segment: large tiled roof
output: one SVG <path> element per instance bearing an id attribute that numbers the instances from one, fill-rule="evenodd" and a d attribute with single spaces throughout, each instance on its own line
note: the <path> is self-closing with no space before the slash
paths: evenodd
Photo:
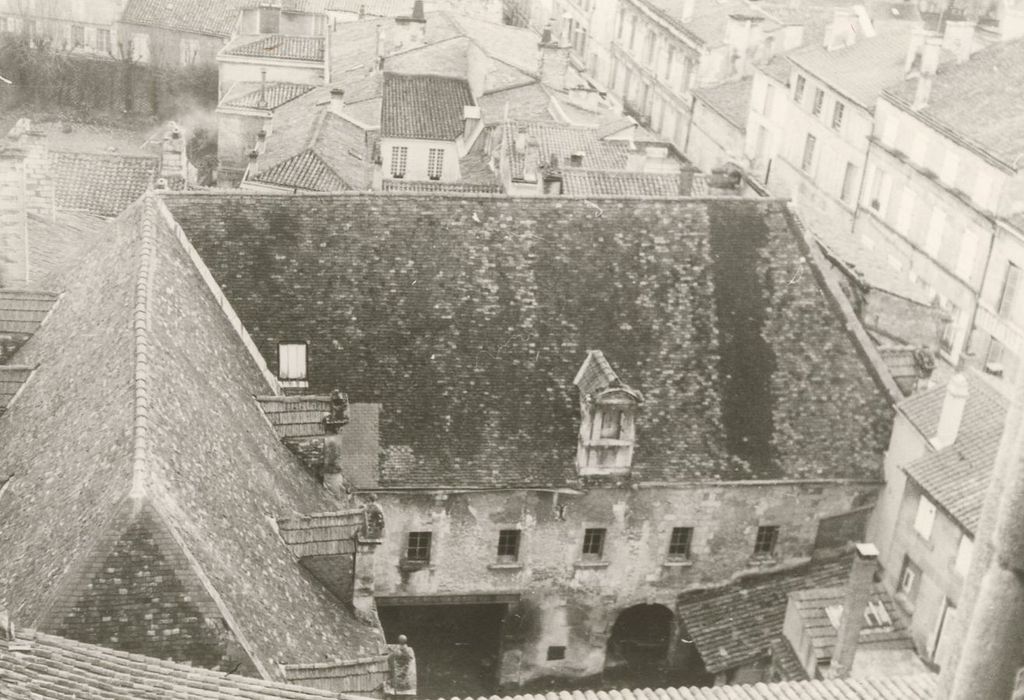
<path id="1" fill-rule="evenodd" d="M 1008 401 L 980 375 L 972 371 L 966 374 L 968 381 L 968 399 L 955 444 L 929 453 L 905 466 L 906 473 L 919 484 L 924 491 L 971 533 L 975 531 L 979 520 L 986 490 L 991 476 L 1008 409 Z M 931 437 L 935 434 L 946 390 L 945 385 L 909 396 L 898 406 L 924 435 Z"/>
<path id="2" fill-rule="evenodd" d="M 48 320 L 14 356 L 16 362 L 37 367 L 32 378 L 0 421 L 0 473 L 11 473 L 0 516 L 0 606 L 29 625 L 43 629 L 67 629 L 78 638 L 95 630 L 64 614 L 67 596 L 84 593 L 84 574 L 102 535 L 125 513 L 150 513 L 172 534 L 177 558 L 211 600 L 257 669 L 275 679 L 284 679 L 285 665 L 324 661 L 324 656 L 352 659 L 379 655 L 383 640 L 376 628 L 365 625 L 302 570 L 267 519 L 337 509 L 337 504 L 301 467 L 265 419 L 253 396 L 268 393 L 266 381 L 155 199 L 146 199 L 129 209 L 83 260 Z M 102 643 L 131 648 L 138 638 L 115 635 Z"/>
<path id="3" fill-rule="evenodd" d="M 0 288 L 0 337 L 21 335 L 30 336 L 38 329 L 40 324 L 50 311 L 58 296 L 53 293 L 24 289 Z"/>
<path id="4" fill-rule="evenodd" d="M 531 29 L 492 22 L 450 12 L 428 13 L 426 31 L 426 41 L 432 43 L 458 36 L 469 38 L 485 53 L 491 58 L 524 73 L 536 76 L 538 71 L 539 45 L 539 35 Z"/>
<path id="5" fill-rule="evenodd" d="M 702 658 L 709 672 L 718 673 L 744 664 L 764 656 L 768 653 L 772 640 L 781 636 L 790 593 L 800 590 L 841 585 L 848 579 L 850 563 L 848 557 L 822 562 L 812 562 L 787 571 L 745 577 L 724 587 L 680 594 L 677 606 L 679 616 Z"/>
<path id="6" fill-rule="evenodd" d="M 589 196 L 629 196 L 670 197 L 691 195 L 690 184 L 692 173 L 687 170 L 677 173 L 655 173 L 566 169 L 562 172 L 563 192 L 570 195 Z"/>
<path id="7" fill-rule="evenodd" d="M 513 696 L 482 698 L 476 700 L 853 700 L 931 700 L 935 691 L 936 682 L 933 673 L 885 678 L 789 681 L 789 682 L 726 685 L 700 688 L 692 687 L 598 691 L 589 690 L 541 694 L 529 694 Z"/>
<path id="8" fill-rule="evenodd" d="M 1011 41 L 998 42 L 976 53 L 965 63 L 947 62 L 940 66 L 934 79 L 927 106 L 913 112 L 942 133 L 1000 161 L 1006 166 L 1019 167 L 1024 155 L 1024 38 Z M 915 80 L 907 80 L 883 93 L 887 98 L 909 110 L 915 94 Z"/>
<path id="9" fill-rule="evenodd" d="M 548 121 L 555 118 L 551 106 L 551 95 L 539 82 L 532 82 L 521 86 L 486 93 L 478 99 L 483 121 L 490 124 L 499 124 L 505 119 L 535 121 Z"/>
<path id="10" fill-rule="evenodd" d="M 243 36 L 236 39 L 226 46 L 222 51 L 222 55 L 267 58 L 275 58 L 313 62 L 323 62 L 325 41 L 322 36 L 294 36 L 275 34 L 257 36 Z"/>
<path id="11" fill-rule="evenodd" d="M 525 132 L 527 141 L 535 140 L 538 148 L 537 155 L 540 163 L 549 163 L 553 155 L 562 167 L 570 163 L 570 156 L 576 153 L 583 153 L 582 168 L 596 170 L 625 170 L 630 149 L 628 141 L 599 139 L 595 129 L 588 127 L 579 127 L 552 121 L 548 122 L 532 121 L 510 121 L 502 146 L 509 152 L 512 179 L 522 179 L 526 165 L 525 152 L 516 148 L 516 135 Z"/>
<path id="12" fill-rule="evenodd" d="M 323 192 L 333 192 L 348 189 L 338 174 L 311 148 L 292 157 L 279 162 L 254 176 L 249 176 L 251 181 L 264 183 L 293 189 Z"/>
<path id="13" fill-rule="evenodd" d="M 695 95 L 734 126 L 745 131 L 750 104 L 752 78 L 747 77 L 740 80 L 728 82 L 717 86 L 700 89 L 695 91 Z"/>
<path id="14" fill-rule="evenodd" d="M 52 151 L 50 155 L 51 170 L 54 181 L 56 206 L 62 209 L 84 212 L 105 217 L 112 217 L 118 215 L 139 198 L 153 183 L 159 168 L 159 158 L 153 157 L 76 152 Z"/>
<path id="15" fill-rule="evenodd" d="M 73 276 L 79 259 L 106 235 L 109 222 L 88 214 L 65 211 L 57 211 L 54 220 L 40 218 L 33 215 L 29 215 L 29 258 L 30 284 L 34 289 L 60 290 L 64 288 L 66 278 Z"/>
<path id="16" fill-rule="evenodd" d="M 12 700 L 78 700 L 84 698 L 111 700 L 138 700 L 142 698 L 159 698 L 163 700 L 316 700 L 337 699 L 339 694 L 318 689 L 224 673 L 111 649 L 17 627 L 14 640 L 0 633 L 0 696 Z"/>
<path id="17" fill-rule="evenodd" d="M 225 37 L 230 35 L 242 8 L 252 5 L 252 0 L 220 0 L 213 2 L 201 0 L 127 0 L 121 21 L 126 24 L 148 25 L 171 30 Z"/>
<path id="18" fill-rule="evenodd" d="M 819 79 L 862 108 L 873 112 L 878 97 L 883 89 L 903 79 L 904 73 L 904 64 L 912 30 L 910 26 L 897 24 L 886 28 L 873 37 L 865 37 L 858 32 L 855 42 L 851 46 L 829 50 L 821 45 L 815 45 L 786 54 L 792 63 Z"/>
<path id="19" fill-rule="evenodd" d="M 691 20 L 682 22 L 684 0 L 633 0 L 638 5 L 645 6 L 661 17 L 677 30 L 689 36 L 699 44 L 712 48 L 719 46 L 726 40 L 726 29 L 730 15 L 754 16 L 760 19 L 760 26 L 766 31 L 774 28 L 778 28 L 779 24 L 763 11 L 742 0 L 696 0 Z"/>
<path id="20" fill-rule="evenodd" d="M 426 75 L 405 75 L 386 73 L 384 78 L 381 119 L 381 138 L 406 138 L 453 141 L 464 132 L 464 107 L 475 104 L 466 79 Z"/>
<path id="21" fill-rule="evenodd" d="M 314 86 L 291 83 L 272 82 L 262 86 L 258 83 L 236 83 L 225 96 L 221 104 L 228 107 L 255 108 L 274 110 L 286 103 L 312 90 Z"/>
<path id="22" fill-rule="evenodd" d="M 845 328 L 853 319 L 839 314 L 807 257 L 811 253 L 784 204 L 769 200 L 527 198 L 395 194 L 321 196 L 167 195 L 167 204 L 212 271 L 263 353 L 274 362 L 280 338 L 302 337 L 310 340 L 310 391 L 346 390 L 353 402 L 381 403 L 382 481 L 387 484 L 469 486 L 563 484 L 572 477 L 578 430 L 578 396 L 571 382 L 588 349 L 601 349 L 622 379 L 647 397 L 639 420 L 634 476 L 646 480 L 877 477 L 892 412 Z"/>

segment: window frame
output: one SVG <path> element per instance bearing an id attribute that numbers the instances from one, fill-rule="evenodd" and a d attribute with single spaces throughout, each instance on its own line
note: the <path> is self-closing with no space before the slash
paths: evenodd
<path id="1" fill-rule="evenodd" d="M 756 531 L 753 555 L 757 557 L 774 557 L 776 553 L 780 531 L 780 527 L 776 525 L 759 525 Z"/>
<path id="2" fill-rule="evenodd" d="M 670 535 L 667 556 L 670 561 L 686 561 L 691 558 L 694 527 L 682 526 L 684 527 L 673 527 Z"/>
<path id="3" fill-rule="evenodd" d="M 413 564 L 430 564 L 432 555 L 432 531 L 408 531 L 406 538 L 406 544 L 404 558 L 405 562 Z"/>
<path id="4" fill-rule="evenodd" d="M 926 541 L 930 541 L 934 529 L 934 525 L 937 513 L 937 506 L 926 495 L 922 494 L 919 497 L 913 524 L 915 532 L 919 536 Z"/>
<path id="5" fill-rule="evenodd" d="M 801 169 L 808 174 L 812 172 L 814 164 L 814 159 L 816 147 L 817 139 L 814 134 L 808 133 L 805 138 L 801 162 Z"/>
<path id="6" fill-rule="evenodd" d="M 831 122 L 832 129 L 837 131 L 841 130 L 845 116 L 845 103 L 837 99 L 834 104 Z"/>
<path id="7" fill-rule="evenodd" d="M 499 531 L 497 546 L 497 561 L 500 563 L 518 563 L 522 537 L 522 531 L 519 529 L 503 529 Z"/>
<path id="8" fill-rule="evenodd" d="M 444 168 L 444 163 L 445 149 L 441 148 L 434 148 L 432 147 L 428 149 L 427 170 L 427 176 L 429 180 L 437 181 L 442 179 Z"/>
<path id="9" fill-rule="evenodd" d="M 856 199 L 856 189 L 855 182 L 860 168 L 852 162 L 847 162 L 845 168 L 840 190 L 840 200 L 849 205 L 855 204 Z"/>
<path id="10" fill-rule="evenodd" d="M 921 570 L 919 566 L 907 555 L 905 555 L 897 584 L 897 593 L 903 596 L 906 601 L 913 604 L 915 600 L 920 586 Z"/>
<path id="11" fill-rule="evenodd" d="M 392 145 L 391 149 L 390 172 L 393 179 L 401 179 L 405 178 L 408 168 L 408 153 L 409 147 L 401 145 Z M 401 167 L 398 167 L 399 163 Z"/>
<path id="12" fill-rule="evenodd" d="M 603 561 L 607 534 L 607 528 L 585 528 L 583 538 L 581 549 L 581 558 L 586 561 Z"/>
<path id="13" fill-rule="evenodd" d="M 806 78 L 802 75 L 797 75 L 795 81 L 793 99 L 797 104 L 802 106 L 803 99 L 806 89 Z"/>
<path id="14" fill-rule="evenodd" d="M 973 557 L 974 543 L 973 539 L 965 533 L 962 533 L 954 559 L 953 566 L 955 572 L 963 578 L 966 579 L 968 575 Z"/>
<path id="15" fill-rule="evenodd" d="M 280 341 L 278 344 L 278 353 L 277 378 L 282 384 L 294 386 L 308 386 L 308 367 L 309 345 L 308 341 Z M 285 376 L 285 348 L 302 348 L 301 355 L 301 373 L 296 373 L 295 376 Z"/>
<path id="16" fill-rule="evenodd" d="M 820 116 L 823 110 L 824 104 L 825 93 L 823 89 L 819 87 L 814 88 L 811 112 L 813 116 Z"/>
<path id="17" fill-rule="evenodd" d="M 1021 278 L 1024 270 L 1013 262 L 1008 261 L 1006 270 L 1000 290 L 1000 294 L 996 306 L 996 314 L 999 318 L 1004 320 L 1009 319 L 1012 315 L 1013 307 L 1013 303 L 1019 294 Z"/>

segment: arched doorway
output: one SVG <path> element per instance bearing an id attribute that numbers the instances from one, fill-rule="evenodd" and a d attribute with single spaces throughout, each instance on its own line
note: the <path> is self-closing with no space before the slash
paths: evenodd
<path id="1" fill-rule="evenodd" d="M 712 685 L 714 678 L 707 671 L 684 627 L 668 607 L 657 604 L 638 604 L 622 610 L 616 618 L 608 642 L 605 665 L 604 681 L 607 687 L 675 687 L 683 685 Z"/>

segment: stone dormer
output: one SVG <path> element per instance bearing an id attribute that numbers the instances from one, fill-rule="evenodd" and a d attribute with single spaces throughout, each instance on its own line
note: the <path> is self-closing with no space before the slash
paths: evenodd
<path id="1" fill-rule="evenodd" d="M 643 402 L 643 394 L 622 383 L 600 350 L 591 350 L 588 354 L 576 376 L 574 382 L 580 392 L 581 419 L 576 464 L 578 473 L 582 476 L 590 476 L 628 473 L 631 469 L 636 437 L 636 415 L 639 407 Z"/>

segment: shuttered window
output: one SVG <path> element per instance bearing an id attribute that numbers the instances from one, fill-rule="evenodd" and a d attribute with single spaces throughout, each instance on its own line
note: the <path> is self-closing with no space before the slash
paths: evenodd
<path id="1" fill-rule="evenodd" d="M 306 361 L 307 343 L 279 343 L 279 368 L 278 375 L 281 380 L 302 381 L 307 380 L 307 365 Z"/>

